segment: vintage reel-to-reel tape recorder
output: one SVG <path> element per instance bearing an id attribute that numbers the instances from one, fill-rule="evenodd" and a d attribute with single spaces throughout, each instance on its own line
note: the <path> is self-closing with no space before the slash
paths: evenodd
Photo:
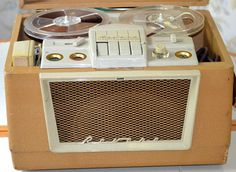
<path id="1" fill-rule="evenodd" d="M 50 0 L 46 1 L 25 1 L 25 7 L 32 7 L 38 6 L 52 8 L 30 15 L 18 15 L 14 30 L 8 58 L 6 62 L 5 72 L 7 106 L 10 146 L 14 164 L 17 169 L 51 169 L 74 168 L 124 167 L 145 166 L 211 164 L 221 164 L 226 161 L 230 139 L 233 71 L 231 61 L 213 21 L 208 12 L 204 11 L 195 11 L 188 8 L 172 5 L 194 5 L 207 4 L 206 0 L 161 2 L 160 0 L 143 2 L 110 1 L 106 0 L 89 2 L 75 1 L 71 0 L 66 2 Z M 105 8 L 105 7 L 127 7 L 140 6 L 137 8 Z M 90 7 L 101 7 L 96 9 Z"/>

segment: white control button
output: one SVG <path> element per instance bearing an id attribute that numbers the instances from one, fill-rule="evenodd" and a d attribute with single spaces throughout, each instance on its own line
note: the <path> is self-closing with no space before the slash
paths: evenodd
<path id="1" fill-rule="evenodd" d="M 118 30 L 118 39 L 121 40 L 128 40 L 129 38 L 129 36 L 127 30 Z"/>
<path id="2" fill-rule="evenodd" d="M 73 41 L 73 46 L 76 47 L 77 47 L 85 43 L 86 42 L 85 38 L 81 37 L 77 37 L 79 38 L 75 39 L 74 43 Z"/>
<path id="3" fill-rule="evenodd" d="M 119 55 L 119 46 L 118 41 L 111 41 L 109 42 L 108 43 L 108 49 L 110 57 L 112 55 Z"/>
<path id="4" fill-rule="evenodd" d="M 107 43 L 97 43 L 97 55 L 100 56 L 107 56 L 108 54 L 108 47 Z"/>
<path id="5" fill-rule="evenodd" d="M 100 30 L 96 32 L 96 42 L 102 42 L 107 41 L 107 35 L 106 31 L 102 31 Z"/>
<path id="6" fill-rule="evenodd" d="M 117 31 L 113 30 L 109 30 L 108 32 L 107 30 L 107 40 L 109 41 L 113 41 L 117 40 Z"/>
<path id="7" fill-rule="evenodd" d="M 140 41 L 140 37 L 139 32 L 138 30 L 131 30 L 128 32 L 129 36 L 129 40 L 132 41 Z"/>
<path id="8" fill-rule="evenodd" d="M 163 15 L 164 14 L 160 13 L 157 20 L 158 20 L 159 23 L 162 23 L 164 20 Z"/>
<path id="9" fill-rule="evenodd" d="M 137 41 L 133 42 L 130 42 L 131 50 L 132 55 L 141 55 L 142 53 L 142 48 L 140 42 L 135 42 Z"/>
<path id="10" fill-rule="evenodd" d="M 177 41 L 177 39 L 176 34 L 171 34 L 170 37 L 170 42 L 172 43 L 176 43 Z"/>
<path id="11" fill-rule="evenodd" d="M 119 44 L 120 50 L 120 54 L 121 56 L 126 55 L 130 55 L 131 54 L 130 51 L 130 46 L 129 41 L 120 41 Z"/>

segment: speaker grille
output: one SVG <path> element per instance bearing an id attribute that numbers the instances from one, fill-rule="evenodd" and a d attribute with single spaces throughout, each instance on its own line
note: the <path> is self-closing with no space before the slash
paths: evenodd
<path id="1" fill-rule="evenodd" d="M 49 82 L 59 139 L 60 143 L 77 142 L 83 142 L 88 136 L 92 137 L 94 142 L 99 142 L 102 138 L 106 141 L 111 141 L 118 138 L 129 138 L 134 141 L 139 141 L 142 137 L 146 140 L 152 140 L 156 138 L 160 140 L 181 140 L 190 85 L 191 79 L 165 79 L 163 80 L 133 80 L 85 81 L 71 81 Z"/>

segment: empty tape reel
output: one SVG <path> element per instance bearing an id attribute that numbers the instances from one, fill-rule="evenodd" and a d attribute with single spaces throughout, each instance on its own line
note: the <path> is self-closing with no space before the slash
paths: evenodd
<path id="1" fill-rule="evenodd" d="M 185 32 L 189 35 L 193 35 L 199 32 L 203 29 L 204 25 L 204 16 L 198 12 L 187 8 L 175 6 L 150 6 L 152 7 L 147 7 L 135 8 L 135 9 L 124 12 L 120 17 L 120 22 L 123 23 L 136 24 L 140 24 L 144 26 L 147 32 L 147 34 L 152 33 L 157 33 L 157 32 L 170 34 L 173 33 L 178 33 Z"/>
<path id="2" fill-rule="evenodd" d="M 82 35 L 87 34 L 90 27 L 93 27 L 101 24 L 105 24 L 109 22 L 109 17 L 105 14 L 97 10 L 91 9 L 54 9 L 52 10 L 44 11 L 36 14 L 27 18 L 24 23 L 24 31 L 30 36 L 38 39 L 53 38 L 71 38 Z"/>

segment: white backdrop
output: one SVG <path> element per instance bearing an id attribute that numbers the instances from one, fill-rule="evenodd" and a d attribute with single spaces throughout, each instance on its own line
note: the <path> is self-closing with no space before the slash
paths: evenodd
<path id="1" fill-rule="evenodd" d="M 227 47 L 230 52 L 235 53 L 236 53 L 236 0 L 211 0 L 210 3 L 209 7 L 208 7 L 216 22 L 220 31 L 221 31 L 222 36 L 224 39 Z"/>
<path id="2" fill-rule="evenodd" d="M 12 26 L 14 22 L 16 14 L 17 14 L 18 10 L 17 11 L 18 1 L 16 0 L 0 0 L 0 39 L 9 39 L 11 34 Z"/>

